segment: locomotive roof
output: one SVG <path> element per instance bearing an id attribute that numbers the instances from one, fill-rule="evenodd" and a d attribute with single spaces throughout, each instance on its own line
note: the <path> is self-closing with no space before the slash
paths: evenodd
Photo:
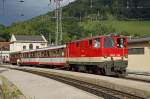
<path id="1" fill-rule="evenodd" d="M 103 37 L 119 37 L 117 34 L 116 36 L 110 35 L 106 35 L 102 36 L 98 36 L 90 37 L 78 40 L 75 40 L 67 43 L 80 42 L 78 41 L 89 40 L 94 38 Z M 123 37 L 122 35 L 121 37 Z"/>

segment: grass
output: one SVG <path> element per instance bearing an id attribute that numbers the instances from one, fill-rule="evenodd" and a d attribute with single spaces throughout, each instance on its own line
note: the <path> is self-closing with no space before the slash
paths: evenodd
<path id="1" fill-rule="evenodd" d="M 6 77 L 0 76 L 0 80 L 2 81 L 2 87 L 1 85 L 2 91 L 2 92 L 4 99 L 25 99 L 25 98 L 22 93 L 18 90 L 19 89 L 5 78 Z"/>
<path id="2" fill-rule="evenodd" d="M 128 33 L 128 35 L 146 36 L 150 36 L 150 21 L 127 21 L 111 20 L 105 20 L 101 21 L 97 21 L 89 22 L 91 21 L 85 22 L 84 21 L 82 25 L 85 29 L 89 30 L 87 29 L 93 30 L 91 29 L 96 30 L 98 28 L 100 28 L 100 26 L 106 26 L 108 30 L 111 30 L 109 31 L 114 30 L 116 32 L 121 33 L 119 32 L 124 32 Z M 93 24 L 94 24 L 95 24 L 94 26 Z M 92 24 L 93 26 L 92 28 Z"/>
<path id="3" fill-rule="evenodd" d="M 102 23 L 108 26 L 110 26 L 116 30 L 118 32 L 126 32 L 132 34 L 137 34 L 142 36 L 143 35 L 150 35 L 150 21 L 102 21 Z"/>

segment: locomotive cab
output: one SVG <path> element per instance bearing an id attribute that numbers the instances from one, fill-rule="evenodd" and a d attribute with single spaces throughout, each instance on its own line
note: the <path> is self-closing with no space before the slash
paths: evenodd
<path id="1" fill-rule="evenodd" d="M 96 37 L 89 38 L 87 39 L 79 40 L 67 43 L 66 46 L 67 46 L 66 49 L 67 62 L 72 70 L 81 71 L 91 72 L 96 73 L 94 72 L 100 73 L 106 75 L 123 75 L 126 73 L 127 61 L 127 41 L 125 36 L 98 36 Z"/>
<path id="2" fill-rule="evenodd" d="M 108 60 L 104 63 L 108 66 L 107 67 L 106 71 L 107 75 L 113 75 L 113 73 L 121 75 L 125 75 L 127 66 L 128 64 L 127 58 L 128 54 L 127 43 L 127 38 L 124 36 L 106 36 L 105 38 L 104 36 L 103 44 L 103 48 L 102 52 L 103 50 L 102 54 L 103 54 L 102 56 L 106 59 L 104 60 Z"/>

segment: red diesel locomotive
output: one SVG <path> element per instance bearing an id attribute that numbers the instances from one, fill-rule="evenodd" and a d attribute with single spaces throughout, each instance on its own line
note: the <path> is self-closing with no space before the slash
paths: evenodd
<path id="1" fill-rule="evenodd" d="M 128 55 L 127 40 L 126 36 L 99 36 L 90 38 L 87 39 L 79 40 L 67 43 L 65 45 L 49 47 L 50 48 L 45 48 L 33 50 L 24 51 L 16 52 L 10 54 L 10 61 L 12 64 L 25 65 L 35 65 L 40 66 L 46 65 L 50 67 L 63 68 L 70 70 L 77 71 L 82 71 L 86 72 L 95 73 L 106 75 L 125 75 L 128 62 Z"/>

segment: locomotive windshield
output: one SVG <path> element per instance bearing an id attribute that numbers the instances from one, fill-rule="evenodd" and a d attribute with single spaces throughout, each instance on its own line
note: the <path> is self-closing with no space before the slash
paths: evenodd
<path id="1" fill-rule="evenodd" d="M 104 47 L 107 48 L 113 48 L 114 46 L 114 39 L 111 37 L 105 37 L 104 40 Z"/>

